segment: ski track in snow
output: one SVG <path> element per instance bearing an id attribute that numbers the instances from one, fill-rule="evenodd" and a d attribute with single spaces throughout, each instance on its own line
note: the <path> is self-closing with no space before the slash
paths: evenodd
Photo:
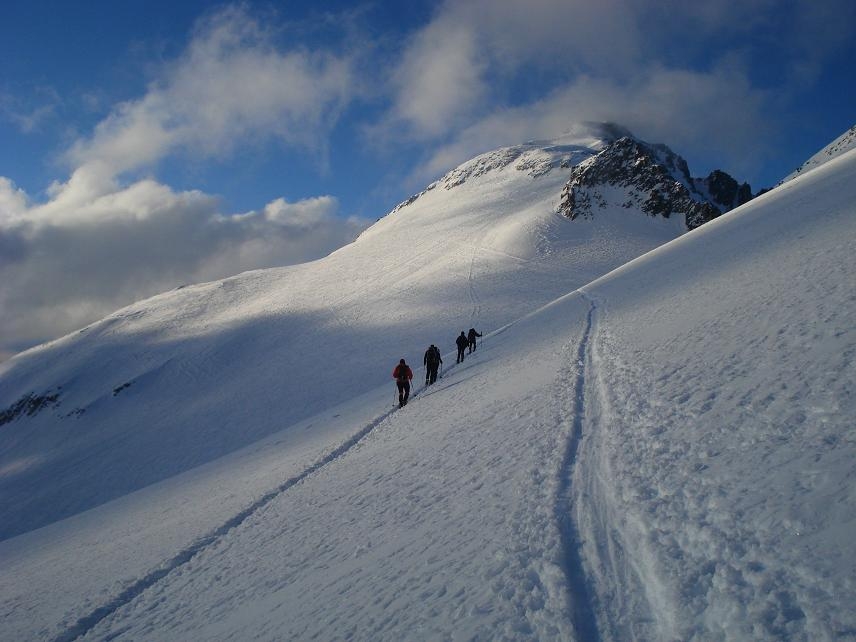
<path id="1" fill-rule="evenodd" d="M 474 245 L 469 269 L 468 278 L 469 294 L 473 307 L 471 314 L 472 319 L 477 319 L 481 310 L 481 306 L 479 298 L 476 292 L 474 281 L 474 266 L 478 249 L 478 247 Z"/>
<path id="2" fill-rule="evenodd" d="M 210 533 L 200 538 L 144 577 L 133 583 L 113 599 L 80 619 L 73 625 L 54 638 L 53 642 L 72 642 L 86 635 L 100 622 L 131 602 L 145 591 L 174 571 L 188 563 L 198 554 L 214 545 L 226 535 L 275 499 L 322 468 L 343 456 L 400 408 L 394 407 L 376 418 L 336 448 L 298 474 L 293 476 L 274 489 L 267 493 Z M 411 400 L 421 395 L 427 388 L 422 387 L 411 395 Z M 453 370 L 453 365 L 446 372 Z"/>
<path id="3" fill-rule="evenodd" d="M 568 608 L 577 639 L 589 642 L 600 641 L 593 605 L 593 592 L 586 577 L 581 555 L 579 531 L 574 519 L 572 484 L 585 417 L 585 396 L 586 372 L 589 363 L 588 350 L 596 304 L 581 291 L 582 296 L 590 305 L 586 319 L 586 324 L 578 348 L 574 365 L 576 373 L 575 380 L 563 397 L 563 413 L 570 423 L 569 434 L 561 465 L 555 509 L 564 557 L 563 569 L 567 579 L 568 593 Z"/>

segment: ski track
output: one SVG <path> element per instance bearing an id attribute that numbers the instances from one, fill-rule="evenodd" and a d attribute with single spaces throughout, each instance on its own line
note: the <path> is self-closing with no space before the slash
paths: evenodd
<path id="1" fill-rule="evenodd" d="M 474 266 L 477 253 L 479 248 L 474 245 L 470 264 L 468 278 L 469 294 L 473 307 L 471 314 L 472 318 L 477 319 L 480 314 L 481 308 L 481 304 L 475 288 L 473 272 L 474 274 Z"/>
<path id="2" fill-rule="evenodd" d="M 582 296 L 589 304 L 585 328 L 577 349 L 576 360 L 576 377 L 570 392 L 563 404 L 571 407 L 563 409 L 565 416 L 571 415 L 569 431 L 561 464 L 554 513 L 558 524 L 563 555 L 563 566 L 568 588 L 568 611 L 571 616 L 576 639 L 587 642 L 598 642 L 600 638 L 594 611 L 593 591 L 589 586 L 582 559 L 580 534 L 574 520 L 572 508 L 573 499 L 571 486 L 585 419 L 585 399 L 586 371 L 589 361 L 588 350 L 596 304 L 581 291 Z"/>
<path id="3" fill-rule="evenodd" d="M 78 619 L 76 623 L 54 638 L 52 642 L 72 642 L 87 634 L 100 622 L 131 602 L 145 591 L 174 571 L 188 563 L 199 553 L 213 546 L 231 531 L 238 527 L 254 514 L 275 499 L 325 466 L 342 457 L 399 409 L 396 404 L 394 408 L 380 415 L 344 442 L 301 472 L 267 493 L 214 530 L 198 539 L 166 562 L 129 586 L 113 599 L 85 616 Z M 421 387 L 411 395 L 411 400 L 421 395 L 428 387 Z M 447 370 L 454 370 L 453 365 Z"/>

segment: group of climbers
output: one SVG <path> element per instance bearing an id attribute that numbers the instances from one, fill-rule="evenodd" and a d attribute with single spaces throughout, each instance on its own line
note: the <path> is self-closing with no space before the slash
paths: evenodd
<path id="1" fill-rule="evenodd" d="M 413 377 L 413 373 L 403 357 L 393 371 L 393 377 L 396 381 L 399 395 L 399 407 L 406 405 L 410 394 L 410 382 Z M 438 372 L 443 362 L 439 349 L 432 343 L 424 354 L 423 363 L 426 370 L 426 386 L 434 384 L 437 380 Z M 467 335 L 462 331 L 456 340 L 458 351 L 456 364 L 464 361 L 464 352 L 468 347 L 471 354 L 477 347 L 476 339 L 483 336 L 471 327 Z"/>
<path id="2" fill-rule="evenodd" d="M 476 348 L 476 338 L 483 336 L 473 328 L 470 328 L 469 332 L 466 334 L 462 331 L 456 340 L 456 344 L 458 349 L 457 359 L 456 363 L 460 363 L 464 361 L 464 349 L 469 348 L 469 353 L 472 353 Z"/>

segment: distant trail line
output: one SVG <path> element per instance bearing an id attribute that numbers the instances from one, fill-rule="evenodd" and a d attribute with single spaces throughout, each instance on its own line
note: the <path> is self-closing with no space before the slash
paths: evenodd
<path id="1" fill-rule="evenodd" d="M 554 509 L 559 528 L 563 553 L 563 567 L 568 583 L 568 607 L 577 639 L 586 642 L 598 642 L 600 637 L 595 616 L 593 595 L 585 574 L 580 549 L 581 545 L 579 533 L 573 517 L 571 484 L 583 431 L 585 412 L 585 389 L 590 339 L 596 307 L 594 302 L 581 291 L 582 296 L 589 304 L 585 328 L 576 353 L 577 375 L 572 388 L 572 399 L 574 408 L 570 434 L 561 464 L 556 502 Z"/>
<path id="2" fill-rule="evenodd" d="M 473 307 L 471 314 L 471 317 L 476 318 L 479 316 L 481 309 L 480 301 L 475 289 L 473 273 L 477 253 L 479 248 L 474 245 L 469 269 L 468 278 L 469 291 L 470 297 Z"/>
<path id="3" fill-rule="evenodd" d="M 267 493 L 217 528 L 198 539 L 159 567 L 126 588 L 109 602 L 97 608 L 54 638 L 53 642 L 72 642 L 87 634 L 100 622 L 131 602 L 146 590 L 177 569 L 190 561 L 199 553 L 209 548 L 273 500 L 323 467 L 340 458 L 361 441 L 396 410 L 389 410 L 376 418 L 336 448 L 302 471 Z"/>

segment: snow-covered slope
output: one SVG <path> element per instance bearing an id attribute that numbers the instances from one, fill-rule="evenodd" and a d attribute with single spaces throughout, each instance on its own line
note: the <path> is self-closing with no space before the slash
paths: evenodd
<path id="1" fill-rule="evenodd" d="M 496 639 L 685 639 L 834 640 L 854 638 L 856 496 L 852 463 L 856 454 L 854 371 L 856 300 L 852 290 L 856 152 L 851 152 L 580 288 L 554 258 L 573 261 L 578 222 L 597 239 L 630 225 L 667 232 L 669 220 L 624 217 L 624 209 L 585 221 L 489 214 L 499 175 L 516 182 L 511 166 L 469 180 L 471 215 L 484 224 L 450 253 L 435 249 L 435 261 L 470 274 L 460 299 L 469 312 L 511 317 L 458 366 L 447 352 L 444 378 L 395 411 L 389 371 L 401 352 L 394 346 L 377 374 L 362 369 L 333 403 L 207 465 L 189 468 L 191 440 L 167 412 L 156 416 L 179 434 L 158 454 L 181 461 L 183 472 L 46 527 L 0 542 L 0 639 Z M 267 272 L 244 275 L 230 286 L 259 285 L 257 303 L 215 284 L 177 291 L 116 316 L 103 362 L 139 340 L 141 360 L 147 351 L 177 352 L 209 348 L 210 367 L 235 364 L 231 386 L 252 393 L 253 369 L 240 363 L 282 359 L 264 324 L 240 316 L 249 308 L 282 305 L 268 290 Z M 363 333 L 318 331 L 342 351 L 347 335 L 377 346 L 375 335 L 406 337 L 386 315 L 418 302 L 419 281 L 389 265 L 404 307 L 345 280 L 376 314 L 330 301 L 366 328 Z M 461 230 L 434 188 L 363 236 L 379 260 L 396 251 L 390 239 L 431 244 L 406 232 L 406 220 L 425 236 L 436 227 Z M 171 395 L 143 378 L 103 396 L 105 406 L 151 387 L 169 403 L 196 404 L 197 416 L 219 422 L 239 394 L 215 402 L 200 397 L 215 375 L 196 370 L 179 379 L 166 364 L 158 375 L 183 388 Z M 3 424 L 4 452 L 13 452 L 56 414 L 69 413 L 68 393 L 32 416 Z M 4 460 L 4 485 L 39 464 L 74 481 L 79 470 L 62 468 L 46 448 L 42 460 Z M 286 381 L 268 399 L 285 417 L 314 392 Z M 43 350 L 72 358 L 94 332 L 110 337 L 108 322 Z M 568 293 L 525 315 L 518 310 L 565 281 Z M 245 409 L 234 430 L 252 430 L 270 409 Z M 4 386 L 38 364 L 39 352 L 18 359 Z M 437 266 L 433 283 L 450 297 L 459 283 L 447 284 Z M 141 401 L 125 406 L 129 423 L 148 411 Z M 69 442 L 86 440 L 98 454 L 97 435 L 65 435 Z M 246 340 L 222 349 L 229 326 Z M 83 371 L 65 389 L 99 376 Z M 423 330 L 416 357 L 435 335 Z M 320 350 L 307 326 L 302 344 Z M 153 425 L 151 443 L 170 436 Z M 519 238 L 536 221 L 529 246 Z M 75 450 L 51 441 L 60 456 Z M 322 294 L 338 291 L 315 281 Z M 101 411 L 97 405 L 70 421 Z"/>
<path id="2" fill-rule="evenodd" d="M 847 152 L 856 147 L 856 124 L 847 131 L 826 146 L 810 158 L 801 166 L 792 173 L 783 179 L 782 184 L 821 165 Z"/>
<path id="3" fill-rule="evenodd" d="M 588 574 L 598 589 L 599 620 L 604 639 L 842 640 L 856 638 L 856 542 L 852 536 L 856 527 L 856 365 L 856 293 L 853 276 L 856 271 L 856 150 L 763 196 L 730 215 L 641 258 L 585 288 L 596 309 L 590 366 L 592 386 L 586 400 L 586 436 L 577 462 L 574 492 Z"/>
<path id="4" fill-rule="evenodd" d="M 85 329 L 0 365 L 0 514 L 0 538 L 25 532 L 210 461 L 387 382 L 392 368 L 402 356 L 419 366 L 425 349 L 431 342 L 448 351 L 461 330 L 496 328 L 686 231 L 682 220 L 645 217 L 637 211 L 607 204 L 593 220 L 569 222 L 556 213 L 562 188 L 573 166 L 604 148 L 621 131 L 613 127 L 578 128 L 557 141 L 533 143 L 487 153 L 455 169 L 412 202 L 379 221 L 352 244 L 317 262 L 281 269 L 252 272 L 217 282 L 180 289 L 125 308 Z"/>

